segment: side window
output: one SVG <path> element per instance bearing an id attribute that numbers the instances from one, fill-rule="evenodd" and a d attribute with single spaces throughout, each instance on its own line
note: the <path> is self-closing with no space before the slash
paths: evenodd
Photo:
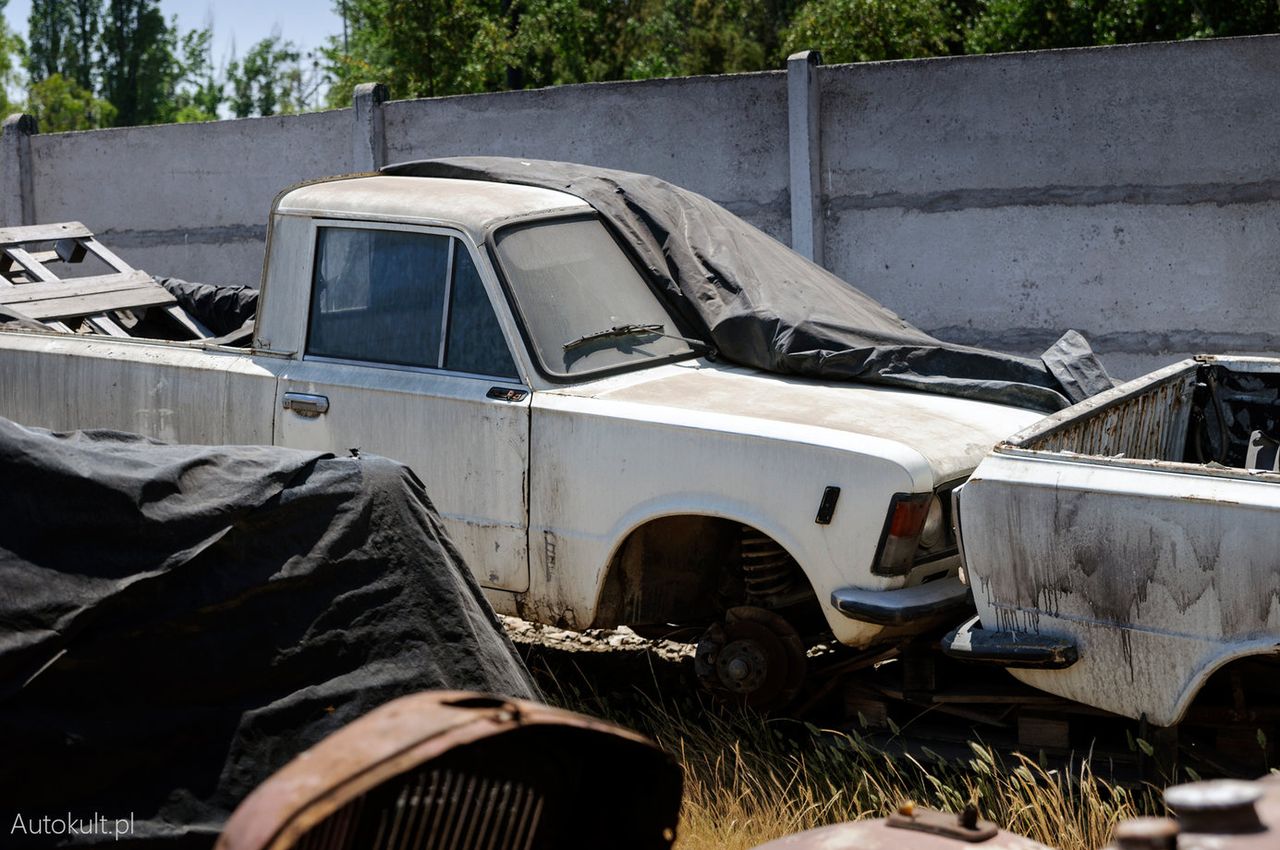
<path id="1" fill-rule="evenodd" d="M 438 367 L 445 293 L 452 239 L 441 235 L 352 228 L 324 227 L 318 231 L 307 354 L 398 365 Z"/>
<path id="2" fill-rule="evenodd" d="M 448 335 L 445 358 L 445 367 L 450 370 L 517 379 L 518 373 L 490 302 L 469 252 L 460 241 L 455 240 L 454 274 L 451 290 Z"/>

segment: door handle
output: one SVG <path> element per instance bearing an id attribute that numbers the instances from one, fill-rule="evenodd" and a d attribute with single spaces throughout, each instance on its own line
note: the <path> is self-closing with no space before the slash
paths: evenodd
<path id="1" fill-rule="evenodd" d="M 282 409 L 290 410 L 304 417 L 313 418 L 326 413 L 329 408 L 329 401 L 327 397 L 322 395 L 292 392 L 285 392 L 282 398 Z"/>
<path id="2" fill-rule="evenodd" d="M 486 395 L 490 399 L 512 402 L 518 402 L 523 400 L 529 393 L 525 390 L 494 386 L 489 389 Z"/>

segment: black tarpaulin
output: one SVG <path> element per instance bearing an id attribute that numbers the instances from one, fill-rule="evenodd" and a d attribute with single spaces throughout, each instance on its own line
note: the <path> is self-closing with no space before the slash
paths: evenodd
<path id="1" fill-rule="evenodd" d="M 180 306 L 216 335 L 230 334 L 255 317 L 259 293 L 258 289 L 245 286 L 221 285 L 192 282 L 176 278 L 152 275 L 154 280 L 175 296 Z"/>
<path id="2" fill-rule="evenodd" d="M 535 686 L 443 528 L 419 481 L 407 468 L 382 458 L 346 457 L 269 447 L 197 447 L 164 444 L 114 431 L 51 432 L 0 421 L 0 675 L 0 821 L 5 847 L 39 847 L 75 842 L 126 847 L 210 847 L 232 808 L 265 777 L 324 736 L 389 699 L 429 688 L 467 689 L 536 699 Z M 133 818 L 133 832 L 117 843 L 113 833 L 74 837 L 30 834 L 44 819 L 90 818 Z"/>
<path id="3" fill-rule="evenodd" d="M 1082 336 L 1072 331 L 1038 360 L 941 341 L 907 323 L 886 307 L 704 197 L 651 176 L 567 163 L 494 157 L 462 157 L 389 165 L 382 172 L 389 174 L 489 180 L 555 189 L 583 198 L 629 244 L 677 314 L 729 361 L 772 372 L 874 383 L 1052 411 L 1111 387 L 1112 382 Z"/>

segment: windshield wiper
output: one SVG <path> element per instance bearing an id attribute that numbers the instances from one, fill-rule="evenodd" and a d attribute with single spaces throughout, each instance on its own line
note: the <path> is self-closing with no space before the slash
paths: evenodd
<path id="1" fill-rule="evenodd" d="M 593 341 L 624 337 L 650 335 L 679 340 L 713 354 L 716 350 L 703 341 L 665 333 L 665 325 L 658 323 L 652 324 L 628 324 L 618 325 L 605 330 L 589 333 L 563 344 L 563 350 L 568 351 Z"/>
<path id="2" fill-rule="evenodd" d="M 568 351 L 585 344 L 596 340 L 620 337 L 646 335 L 667 336 L 663 333 L 665 325 L 659 324 L 624 324 L 600 331 L 589 333 L 564 344 L 563 350 Z"/>

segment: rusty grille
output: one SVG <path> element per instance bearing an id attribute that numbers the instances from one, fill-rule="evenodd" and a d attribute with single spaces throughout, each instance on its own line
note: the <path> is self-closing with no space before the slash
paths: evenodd
<path id="1" fill-rule="evenodd" d="M 544 803 L 541 793 L 518 781 L 473 775 L 446 769 L 425 769 L 405 776 L 349 803 L 308 831 L 296 845 L 297 850 L 457 850 L 480 847 L 486 850 L 530 850 L 537 845 Z"/>
<path id="2" fill-rule="evenodd" d="M 237 808 L 220 837 L 216 850 L 597 850 L 671 850 L 681 801 L 681 771 L 674 759 L 643 738 L 620 728 L 536 703 L 468 692 L 425 692 L 396 699 L 340 729 L 272 775 Z"/>
<path id="3" fill-rule="evenodd" d="M 1071 420 L 1024 442 L 1021 447 L 1037 451 L 1070 452 L 1093 456 L 1172 461 L 1183 461 L 1193 391 L 1196 383 L 1195 370 L 1175 375 L 1143 391 L 1103 406 L 1083 420 Z"/>

